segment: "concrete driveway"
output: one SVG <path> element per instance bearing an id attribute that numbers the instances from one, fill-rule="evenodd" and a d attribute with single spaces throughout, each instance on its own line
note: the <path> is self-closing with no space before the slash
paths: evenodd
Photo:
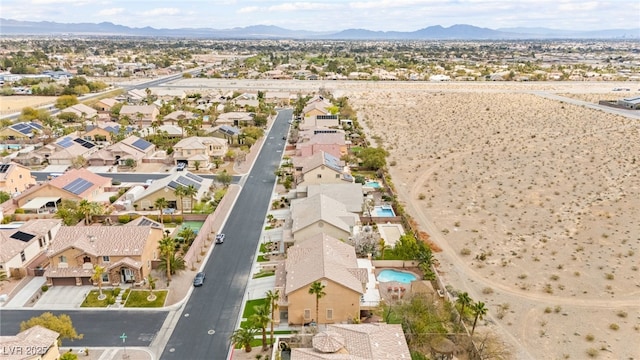
<path id="1" fill-rule="evenodd" d="M 57 310 L 58 309 L 72 309 L 79 308 L 87 294 L 93 289 L 97 288 L 93 286 L 53 286 L 43 294 L 33 307 L 34 308 Z"/>

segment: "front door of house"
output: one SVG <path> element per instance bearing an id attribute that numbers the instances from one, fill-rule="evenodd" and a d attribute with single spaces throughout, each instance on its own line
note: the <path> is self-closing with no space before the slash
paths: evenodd
<path id="1" fill-rule="evenodd" d="M 128 268 L 122 268 L 121 270 L 121 274 L 122 282 L 127 283 L 135 282 L 135 278 L 133 272 Z"/>

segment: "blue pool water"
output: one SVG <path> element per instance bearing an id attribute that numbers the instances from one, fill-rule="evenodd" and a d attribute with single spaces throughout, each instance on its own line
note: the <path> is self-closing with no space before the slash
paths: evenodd
<path id="1" fill-rule="evenodd" d="M 379 182 L 377 181 L 368 181 L 364 183 L 365 188 L 366 187 L 375 188 L 380 188 L 381 186 Z"/>
<path id="2" fill-rule="evenodd" d="M 374 217 L 394 217 L 396 216 L 394 211 L 392 207 L 388 205 L 382 205 L 380 206 L 375 206 L 372 213 Z"/>
<path id="3" fill-rule="evenodd" d="M 410 273 L 393 270 L 389 269 L 385 269 L 378 274 L 377 279 L 380 282 L 391 282 L 393 281 L 407 284 L 412 282 L 418 278 L 416 276 Z"/>

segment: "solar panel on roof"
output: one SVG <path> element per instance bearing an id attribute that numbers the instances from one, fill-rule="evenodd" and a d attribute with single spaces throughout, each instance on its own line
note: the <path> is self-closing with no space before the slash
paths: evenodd
<path id="1" fill-rule="evenodd" d="M 203 178 L 200 177 L 194 174 L 190 173 L 186 173 L 185 175 L 191 179 L 192 179 L 200 183 L 203 181 Z"/>
<path id="2" fill-rule="evenodd" d="M 70 183 L 63 187 L 63 189 L 76 195 L 78 195 L 82 193 L 93 186 L 94 184 L 84 179 L 80 178 L 78 178 Z"/>
<path id="3" fill-rule="evenodd" d="M 42 125 L 41 125 L 37 123 L 32 122 L 28 124 L 31 124 L 29 125 L 38 129 L 42 129 Z"/>
<path id="4" fill-rule="evenodd" d="M 26 242 L 27 242 L 34 238 L 36 236 L 31 234 L 20 231 L 17 231 L 17 232 L 13 234 L 10 236 L 11 238 Z"/>
<path id="5" fill-rule="evenodd" d="M 151 143 L 143 139 L 139 139 L 132 143 L 132 146 L 144 151 L 145 150 L 152 145 Z"/>
<path id="6" fill-rule="evenodd" d="M 90 142 L 80 138 L 75 138 L 77 139 L 72 140 L 79 144 L 88 149 L 90 149 L 94 147 L 95 146 L 94 144 Z"/>
<path id="7" fill-rule="evenodd" d="M 10 166 L 10 164 L 0 164 L 0 173 L 6 173 Z"/>
<path id="8" fill-rule="evenodd" d="M 201 186 L 201 184 L 197 182 L 187 178 L 183 176 L 179 176 L 176 181 L 179 183 L 180 183 L 185 186 L 193 185 L 198 191 Z"/>
<path id="9" fill-rule="evenodd" d="M 73 139 L 70 137 L 66 137 L 57 143 L 60 147 L 67 148 L 73 145 Z"/>
<path id="10" fill-rule="evenodd" d="M 155 223 L 149 219 L 145 218 L 139 222 L 139 226 L 147 226 L 152 225 Z"/>
<path id="11" fill-rule="evenodd" d="M 178 183 L 172 180 L 172 181 L 169 182 L 167 186 L 175 190 L 178 187 L 182 185 Z"/>

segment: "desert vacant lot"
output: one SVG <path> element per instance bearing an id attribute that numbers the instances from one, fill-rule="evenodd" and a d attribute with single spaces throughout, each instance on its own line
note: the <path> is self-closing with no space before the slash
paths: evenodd
<path id="1" fill-rule="evenodd" d="M 371 137 L 378 137 L 390 152 L 391 174 L 402 201 L 421 226 L 445 250 L 439 255 L 441 271 L 446 281 L 459 291 L 468 291 L 473 299 L 485 302 L 490 311 L 483 324 L 501 334 L 513 347 L 514 358 L 534 359 L 582 359 L 593 355 L 601 359 L 627 359 L 640 357 L 640 270 L 640 112 L 630 118 L 586 107 L 567 98 L 562 101 L 548 98 L 550 94 L 570 94 L 571 98 L 592 101 L 638 95 L 610 92 L 612 85 L 560 84 L 423 84 L 422 88 L 387 85 L 374 91 L 349 91 L 348 95 Z"/>
<path id="2" fill-rule="evenodd" d="M 25 107 L 35 107 L 49 103 L 54 103 L 57 97 L 37 96 L 19 96 L 16 95 L 12 96 L 0 96 L 0 114 L 5 115 L 7 114 L 20 112 Z"/>

